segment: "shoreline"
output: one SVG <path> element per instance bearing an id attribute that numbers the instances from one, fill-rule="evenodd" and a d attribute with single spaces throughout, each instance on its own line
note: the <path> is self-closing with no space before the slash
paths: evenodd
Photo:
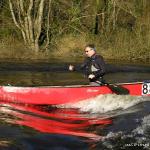
<path id="1" fill-rule="evenodd" d="M 0 63 L 10 63 L 25 64 L 47 63 L 82 63 L 84 59 L 84 57 L 77 57 L 79 58 L 74 57 L 74 58 L 69 57 L 65 58 L 67 57 L 60 58 L 53 57 L 52 58 L 42 59 L 24 59 L 8 58 L 0 58 Z M 131 59 L 131 61 L 123 59 L 105 59 L 104 57 L 104 59 L 107 65 L 108 64 L 114 64 L 118 65 L 116 64 L 129 65 L 137 65 L 150 66 L 150 59 L 149 61 L 143 60 L 136 60 L 132 61 Z"/>

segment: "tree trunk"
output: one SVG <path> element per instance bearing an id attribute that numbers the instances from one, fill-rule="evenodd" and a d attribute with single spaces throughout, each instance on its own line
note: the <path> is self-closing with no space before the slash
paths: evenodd
<path id="1" fill-rule="evenodd" d="M 45 2 L 45 0 L 40 0 L 35 2 L 34 0 L 29 0 L 29 5 L 27 2 L 26 4 L 24 3 L 28 1 L 19 0 L 15 1 L 13 0 L 9 0 L 9 5 L 12 17 L 15 24 L 17 28 L 21 31 L 24 42 L 28 47 L 37 53 L 39 50 L 40 45 L 39 44 L 39 40 L 41 32 L 43 20 L 43 14 Z M 36 4 L 36 8 L 35 6 Z"/>
<path id="2" fill-rule="evenodd" d="M 48 11 L 47 24 L 47 25 L 46 38 L 47 36 L 46 40 L 47 38 L 46 47 L 45 45 L 46 51 L 48 47 L 50 42 L 49 35 L 50 22 L 50 18 L 51 8 L 51 1 L 53 0 L 49 0 L 48 7 Z"/>

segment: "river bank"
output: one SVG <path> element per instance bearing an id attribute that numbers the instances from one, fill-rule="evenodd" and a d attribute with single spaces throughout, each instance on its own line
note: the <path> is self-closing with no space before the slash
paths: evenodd
<path id="1" fill-rule="evenodd" d="M 121 36 L 113 37 L 110 41 L 106 41 L 109 40 L 103 36 L 99 36 L 81 35 L 75 35 L 77 36 L 70 35 L 66 35 L 56 39 L 51 43 L 47 49 L 42 48 L 37 52 L 26 47 L 23 43 L 23 41 L 21 41 L 14 37 L 4 38 L 0 40 L 0 62 L 14 61 L 17 62 L 46 62 L 53 61 L 57 62 L 55 60 L 62 62 L 81 62 L 84 58 L 84 46 L 88 43 L 94 43 L 96 47 L 97 51 L 97 53 L 103 56 L 107 63 L 108 62 L 122 63 L 133 64 L 150 64 L 150 56 L 149 45 L 144 42 L 145 41 L 141 42 L 140 39 L 125 38 Z"/>
<path id="2" fill-rule="evenodd" d="M 61 63 L 68 64 L 72 63 L 75 64 L 81 64 L 84 60 L 86 58 L 82 57 L 48 57 L 50 58 L 32 59 L 27 58 L 29 59 L 27 59 L 23 58 L 25 59 L 19 58 L 0 58 L 0 66 L 3 65 L 8 64 L 12 64 L 16 65 L 14 64 L 23 65 L 35 65 L 39 66 L 38 65 L 42 67 L 42 65 L 59 64 L 63 64 Z M 150 60 L 146 61 L 147 60 L 137 60 L 131 61 L 133 60 L 116 59 L 105 59 L 104 57 L 106 64 L 123 65 L 128 65 L 137 66 L 135 65 L 142 66 L 150 66 Z"/>
<path id="3" fill-rule="evenodd" d="M 12 52 L 11 53 L 6 51 L 5 53 L 1 53 L 1 48 L 0 51 L 0 62 L 10 62 L 25 63 L 30 63 L 47 62 L 52 62 L 50 61 L 59 62 L 82 62 L 84 59 L 84 55 L 82 51 L 82 54 L 73 54 L 73 52 L 62 54 L 58 54 L 54 52 L 53 53 L 49 52 L 40 52 L 37 54 L 31 53 L 33 52 L 23 51 L 18 53 L 12 50 Z M 150 65 L 150 55 L 148 52 L 147 56 L 145 55 L 138 57 L 140 56 L 135 57 L 137 56 L 132 57 L 132 55 L 128 54 L 122 53 L 118 55 L 114 52 L 112 51 L 111 53 L 109 52 L 106 53 L 102 51 L 97 51 L 98 54 L 102 55 L 104 59 L 106 62 L 124 64 L 135 64 Z"/>

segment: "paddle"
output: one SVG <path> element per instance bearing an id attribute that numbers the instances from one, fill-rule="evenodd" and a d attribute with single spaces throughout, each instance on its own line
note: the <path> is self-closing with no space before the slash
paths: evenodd
<path id="1" fill-rule="evenodd" d="M 107 86 L 107 87 L 111 89 L 111 91 L 117 94 L 118 95 L 125 95 L 129 94 L 129 90 L 125 88 L 120 85 L 112 84 L 107 83 L 103 81 L 102 84 Z"/>

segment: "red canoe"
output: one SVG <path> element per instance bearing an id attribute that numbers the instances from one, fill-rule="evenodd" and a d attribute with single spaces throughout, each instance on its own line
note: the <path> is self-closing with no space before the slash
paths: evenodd
<path id="1" fill-rule="evenodd" d="M 3 101 L 18 103 L 40 104 L 60 104 L 77 102 L 83 100 L 91 98 L 97 96 L 101 94 L 114 94 L 111 90 L 111 89 L 106 86 L 83 86 L 79 85 L 81 86 L 56 86 L 36 87 L 25 87 L 5 86 L 0 86 L 0 100 Z M 130 83 L 118 84 L 125 88 L 129 90 L 129 94 L 131 95 L 140 96 L 144 95 L 149 96 L 150 94 L 150 89 L 145 86 L 145 83 L 140 82 L 136 82 L 134 83 Z M 144 93 L 143 91 L 144 89 Z"/>

